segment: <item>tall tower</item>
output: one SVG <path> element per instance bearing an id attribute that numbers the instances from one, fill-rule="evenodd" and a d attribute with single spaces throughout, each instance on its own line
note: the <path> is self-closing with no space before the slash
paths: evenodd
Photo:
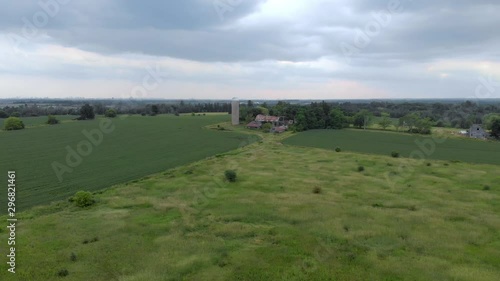
<path id="1" fill-rule="evenodd" d="M 232 125 L 239 125 L 239 119 L 240 115 L 239 104 L 240 104 L 239 99 L 235 97 L 235 99 L 234 97 L 231 104 L 232 106 Z"/>

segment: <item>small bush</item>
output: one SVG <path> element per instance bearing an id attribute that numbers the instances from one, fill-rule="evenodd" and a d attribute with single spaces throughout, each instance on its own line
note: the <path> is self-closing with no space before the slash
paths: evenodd
<path id="1" fill-rule="evenodd" d="M 430 163 L 425 164 L 428 166 L 432 166 L 432 164 Z"/>
<path id="2" fill-rule="evenodd" d="M 315 194 L 319 194 L 323 192 L 322 191 L 321 187 L 314 187 L 313 189 L 313 193 Z"/>
<path id="3" fill-rule="evenodd" d="M 18 112 L 14 112 L 10 114 L 10 117 L 21 117 L 21 114 Z"/>
<path id="4" fill-rule="evenodd" d="M 273 127 L 272 124 L 268 123 L 264 123 L 266 124 L 263 124 L 261 128 L 262 130 L 262 131 L 266 132 L 270 132 L 270 131 L 272 128 Z"/>
<path id="5" fill-rule="evenodd" d="M 490 190 L 490 186 L 488 185 L 484 185 L 483 188 L 484 191 L 486 191 Z"/>
<path id="6" fill-rule="evenodd" d="M 95 202 L 92 193 L 83 191 L 78 191 L 72 199 L 76 206 L 81 207 L 87 207 L 93 205 Z"/>
<path id="7" fill-rule="evenodd" d="M 391 151 L 391 156 L 394 158 L 399 158 L 400 155 L 399 152 L 393 151 L 392 153 Z"/>
<path id="8" fill-rule="evenodd" d="M 235 182 L 237 177 L 237 175 L 236 171 L 232 170 L 226 170 L 225 173 L 225 178 L 230 182 Z"/>
<path id="9" fill-rule="evenodd" d="M 4 123 L 4 130 L 20 130 L 25 128 L 24 124 L 21 119 L 20 119 L 16 117 L 10 117 L 6 119 Z"/>
<path id="10" fill-rule="evenodd" d="M 358 168 L 358 172 L 363 172 L 365 170 L 364 166 L 359 166 Z"/>
<path id="11" fill-rule="evenodd" d="M 47 124 L 52 125 L 59 124 L 59 120 L 57 120 L 55 116 L 49 115 L 48 118 L 47 122 L 46 122 Z"/>
<path id="12" fill-rule="evenodd" d="M 341 152 L 341 148 L 340 147 L 336 147 L 335 150 L 337 152 Z"/>
<path id="13" fill-rule="evenodd" d="M 62 269 L 58 271 L 57 275 L 60 277 L 65 277 L 69 275 L 69 273 L 67 269 Z"/>
<path id="14" fill-rule="evenodd" d="M 74 262 L 78 259 L 77 258 L 76 254 L 72 252 L 70 256 L 70 260 Z"/>

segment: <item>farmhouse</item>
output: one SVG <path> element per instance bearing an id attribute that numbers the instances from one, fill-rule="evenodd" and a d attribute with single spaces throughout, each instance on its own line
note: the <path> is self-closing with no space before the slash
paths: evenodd
<path id="1" fill-rule="evenodd" d="M 261 129 L 263 124 L 268 123 L 272 125 L 270 132 L 277 133 L 281 133 L 287 130 L 288 128 L 287 124 L 284 119 L 284 117 L 272 116 L 264 115 L 260 114 L 256 116 L 255 120 L 247 124 L 246 127 L 250 129 Z"/>
<path id="2" fill-rule="evenodd" d="M 489 134 L 484 130 L 480 124 L 473 124 L 470 129 L 469 132 L 469 137 L 474 138 L 481 139 L 485 139 L 489 137 Z"/>

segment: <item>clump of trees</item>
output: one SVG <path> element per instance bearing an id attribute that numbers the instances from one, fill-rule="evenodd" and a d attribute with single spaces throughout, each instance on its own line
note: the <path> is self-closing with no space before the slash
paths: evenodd
<path id="1" fill-rule="evenodd" d="M 10 117 L 6 119 L 4 123 L 4 130 L 20 130 L 25 128 L 25 126 L 21 119 L 20 119 L 17 117 Z"/>
<path id="2" fill-rule="evenodd" d="M 53 125 L 59 124 L 60 122 L 55 116 L 49 115 L 46 124 Z"/>
<path id="3" fill-rule="evenodd" d="M 406 128 L 408 132 L 412 133 L 425 134 L 431 134 L 431 130 L 433 125 L 433 123 L 429 117 L 423 118 L 422 119 L 418 113 L 412 113 L 400 118 L 399 121 L 399 126 L 403 128 Z"/>

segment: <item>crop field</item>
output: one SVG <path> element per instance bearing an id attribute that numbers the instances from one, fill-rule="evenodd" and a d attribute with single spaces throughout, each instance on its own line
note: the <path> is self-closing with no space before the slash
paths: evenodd
<path id="1" fill-rule="evenodd" d="M 285 144 L 292 145 L 323 148 L 333 150 L 338 147 L 344 151 L 348 151 L 383 155 L 390 156 L 392 151 L 399 152 L 402 157 L 411 157 L 417 159 L 434 159 L 475 163 L 479 163 L 500 165 L 500 142 L 489 142 L 462 138 L 434 139 L 428 136 L 403 134 L 397 133 L 366 130 L 312 130 L 297 134 L 285 140 Z"/>
<path id="2" fill-rule="evenodd" d="M 17 246 L 19 261 L 16 280 L 62 280 L 57 273 L 67 270 L 66 280 L 151 280 L 244 280 L 248 281 L 271 280 L 350 280 L 401 280 L 424 281 L 433 280 L 496 281 L 500 275 L 500 174 L 498 166 L 431 160 L 427 163 L 409 159 L 407 167 L 399 167 L 400 159 L 382 156 L 347 152 L 338 153 L 323 149 L 282 145 L 280 141 L 286 134 L 280 136 L 267 134 L 261 142 L 134 181 L 117 185 L 95 195 L 98 203 L 88 208 L 79 208 L 66 201 L 33 208 L 19 215 Z M 233 183 L 224 181 L 224 172 L 227 168 L 237 170 L 237 180 Z M 0 280 L 6 280 L 8 264 L 2 263 L 0 267 Z M 7 241 L 7 230 L 0 227 L 0 241 Z M 136 134 L 145 134 L 146 130 L 134 125 Z M 398 181 L 383 175 L 399 173 Z M 94 171 L 102 176 L 113 171 L 112 166 L 104 172 Z M 166 125 L 171 132 L 177 126 Z M 133 118 L 137 124 L 148 124 Z"/>
<path id="3" fill-rule="evenodd" d="M 31 127 L 39 126 L 42 125 L 46 125 L 46 122 L 48 118 L 47 116 L 42 116 L 38 117 L 22 117 L 20 118 L 23 122 L 26 128 Z M 71 115 L 56 115 L 58 116 L 54 116 L 61 122 L 65 122 L 69 121 L 78 117 L 79 116 Z M 4 126 L 4 120 L 6 119 L 0 119 L 0 130 L 3 130 Z"/>
<path id="4" fill-rule="evenodd" d="M 0 152 L 2 181 L 6 182 L 8 169 L 17 172 L 17 190 L 18 210 L 24 210 L 29 207 L 67 198 L 80 190 L 94 191 L 161 171 L 233 149 L 252 141 L 248 139 L 248 135 L 204 129 L 204 126 L 228 120 L 229 116 L 225 115 L 195 116 L 162 116 L 150 117 L 134 116 L 123 119 L 98 119 L 90 121 L 75 121 L 52 126 L 40 126 L 18 131 L 0 132 Z M 114 128 L 111 133 L 101 131 L 100 123 L 104 120 L 112 120 L 106 130 Z M 0 203 L 5 205 L 6 196 L 0 196 Z M 84 129 L 89 132 L 90 138 L 83 134 Z M 57 176 L 56 169 L 61 176 Z"/>

